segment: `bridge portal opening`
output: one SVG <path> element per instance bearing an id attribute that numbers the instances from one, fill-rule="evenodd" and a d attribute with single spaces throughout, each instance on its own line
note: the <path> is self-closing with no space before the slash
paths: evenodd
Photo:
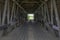
<path id="1" fill-rule="evenodd" d="M 28 23 L 30 21 L 34 22 L 34 14 L 27 14 Z"/>

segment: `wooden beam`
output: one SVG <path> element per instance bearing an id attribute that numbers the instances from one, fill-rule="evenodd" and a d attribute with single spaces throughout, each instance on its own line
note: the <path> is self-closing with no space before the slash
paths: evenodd
<path id="1" fill-rule="evenodd" d="M 21 4 L 26 3 L 37 3 L 38 4 L 40 2 L 32 1 L 22 1 Z"/>
<path id="2" fill-rule="evenodd" d="M 13 4 L 11 14 L 10 22 L 12 23 L 13 17 L 14 10 L 15 4 L 14 2 Z"/>
<path id="3" fill-rule="evenodd" d="M 44 4 L 44 22 L 48 21 L 47 20 L 46 17 L 47 19 L 46 12 L 46 6 Z"/>
<path id="4" fill-rule="evenodd" d="M 10 16 L 10 10 L 9 6 L 10 8 L 9 2 L 8 0 L 8 7 L 6 8 L 8 8 L 7 12 L 8 10 L 7 15 L 7 22 L 9 25 L 10 22 L 10 18 L 9 20 Z"/>
<path id="5" fill-rule="evenodd" d="M 6 16 L 6 12 L 7 8 L 8 0 L 5 0 L 5 4 L 3 14 L 2 21 L 2 25 L 4 25 L 5 20 Z"/>
<path id="6" fill-rule="evenodd" d="M 38 13 L 37 12 L 40 8 L 40 6 L 41 8 L 43 4 L 41 4 L 34 12 L 34 13 Z"/>
<path id="7" fill-rule="evenodd" d="M 46 5 L 47 15 L 49 23 L 50 23 L 50 20 L 48 8 L 47 3 Z"/>
<path id="8" fill-rule="evenodd" d="M 42 11 L 42 15 L 44 18 L 44 10 L 42 5 L 41 9 L 42 9 L 41 13 Z"/>
<path id="9" fill-rule="evenodd" d="M 58 12 L 55 0 L 53 0 L 53 5 L 55 13 L 57 24 L 59 26 L 60 26 L 59 19 Z"/>
<path id="10" fill-rule="evenodd" d="M 0 26 L 1 24 L 1 9 L 0 11 Z"/>
<path id="11" fill-rule="evenodd" d="M 24 11 L 24 13 L 28 13 L 24 10 L 23 6 L 22 8 L 21 6 L 18 2 L 13 0 L 14 3 Z"/>
<path id="12" fill-rule="evenodd" d="M 51 1 L 51 24 L 53 24 L 53 4 L 52 0 Z"/>
<path id="13" fill-rule="evenodd" d="M 57 24 L 59 28 L 59 35 L 60 33 L 60 23 L 59 19 L 58 12 L 56 4 L 56 0 L 53 0 L 53 5 L 55 13 Z"/>

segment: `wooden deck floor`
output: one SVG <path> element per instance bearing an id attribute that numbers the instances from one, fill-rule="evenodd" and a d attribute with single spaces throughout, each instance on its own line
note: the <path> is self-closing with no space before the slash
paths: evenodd
<path id="1" fill-rule="evenodd" d="M 36 24 L 25 24 L 21 27 L 19 27 L 13 30 L 11 33 L 4 37 L 1 37 L 0 40 L 60 40 L 54 36 L 53 33 L 48 32 L 42 27 Z"/>

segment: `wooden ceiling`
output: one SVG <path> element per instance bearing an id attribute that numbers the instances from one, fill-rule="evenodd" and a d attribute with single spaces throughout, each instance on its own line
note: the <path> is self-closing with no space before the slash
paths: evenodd
<path id="1" fill-rule="evenodd" d="M 20 0 L 16 0 L 25 10 L 29 12 L 33 12 L 36 8 L 38 8 L 41 3 L 41 0 Z M 58 11 L 60 14 L 60 0 L 56 0 L 57 4 Z M 5 0 L 0 0 L 0 10 L 1 8 L 2 7 L 3 7 Z M 50 4 L 50 2 L 48 2 L 48 7 Z M 9 0 L 11 1 L 13 0 Z M 47 0 L 49 1 L 51 0 Z M 42 0 L 43 1 L 45 0 Z M 49 9 L 50 9 L 50 8 L 49 7 Z"/>
<path id="2" fill-rule="evenodd" d="M 22 1 L 18 1 L 23 8 L 28 12 L 34 12 L 36 8 L 38 8 L 41 2 L 39 1 L 41 0 L 20 0 Z"/>

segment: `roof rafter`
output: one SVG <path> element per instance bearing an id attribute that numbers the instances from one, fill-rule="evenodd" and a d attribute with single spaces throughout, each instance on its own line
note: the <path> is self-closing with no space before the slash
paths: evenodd
<path id="1" fill-rule="evenodd" d="M 21 6 L 18 2 L 13 0 L 14 3 L 24 11 L 24 13 L 27 13 L 27 10 L 26 12 L 22 6 L 21 8 Z"/>

